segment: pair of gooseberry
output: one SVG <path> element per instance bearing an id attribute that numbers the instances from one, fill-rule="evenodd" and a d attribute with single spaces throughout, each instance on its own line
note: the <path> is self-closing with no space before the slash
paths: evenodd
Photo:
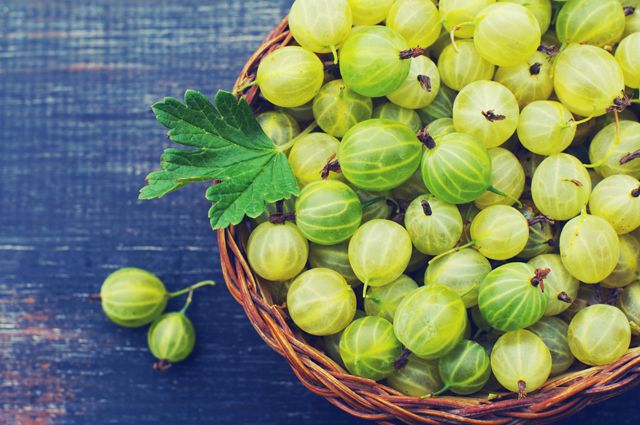
<path id="1" fill-rule="evenodd" d="M 194 326 L 190 319 L 186 316 L 186 312 L 192 301 L 193 291 L 201 287 L 215 285 L 214 281 L 204 281 L 179 291 L 170 293 L 166 289 L 162 281 L 155 275 L 145 270 L 137 268 L 123 268 L 109 275 L 102 285 L 99 297 L 104 312 L 108 318 L 118 325 L 129 328 L 136 328 L 151 324 L 148 333 L 148 345 L 151 352 L 159 361 L 154 364 L 154 368 L 162 372 L 167 370 L 171 365 L 187 358 L 193 350 L 196 336 Z M 169 300 L 188 293 L 187 301 L 181 311 L 164 313 Z"/>

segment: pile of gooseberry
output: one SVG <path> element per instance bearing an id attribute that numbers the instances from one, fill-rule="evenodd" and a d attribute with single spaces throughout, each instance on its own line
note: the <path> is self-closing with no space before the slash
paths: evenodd
<path id="1" fill-rule="evenodd" d="M 635 0 L 295 0 L 288 19 L 295 43 L 268 54 L 259 65 L 255 81 L 267 106 L 257 118 L 264 131 L 287 157 L 301 189 L 299 197 L 276 203 L 254 221 L 245 251 L 250 265 L 302 333 L 319 337 L 326 354 L 353 375 L 383 382 L 406 395 L 471 394 L 505 389 L 523 396 L 542 387 L 550 377 L 581 368 L 615 363 L 635 344 L 631 336 L 640 333 L 640 135 L 637 102 L 640 73 L 640 3 Z"/>

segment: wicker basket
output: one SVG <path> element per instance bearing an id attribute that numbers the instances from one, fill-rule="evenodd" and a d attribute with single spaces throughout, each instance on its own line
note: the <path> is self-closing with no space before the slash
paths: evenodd
<path id="1" fill-rule="evenodd" d="M 526 423 L 550 423 L 572 414 L 586 407 L 627 391 L 640 384 L 640 348 L 631 349 L 622 359 L 611 365 L 572 372 L 550 381 L 540 390 L 521 400 L 509 394 L 499 395 L 490 402 L 487 398 L 459 397 L 442 397 L 424 398 L 408 397 L 382 384 L 350 375 L 308 342 L 300 331 L 291 326 L 285 310 L 273 303 L 269 292 L 255 276 L 246 261 L 244 249 L 249 229 L 243 225 L 217 231 L 223 275 L 230 293 L 243 308 L 256 331 L 271 348 L 287 359 L 297 377 L 309 389 L 343 410 L 357 417 L 386 424 L 398 422 L 416 424 L 458 423 L 488 425 Z M 292 38 L 288 30 L 288 21 L 284 18 L 249 60 L 236 81 L 235 88 L 241 87 L 254 79 L 257 66 L 266 54 L 290 43 Z M 257 100 L 258 87 L 251 87 L 243 94 L 251 105 Z"/>

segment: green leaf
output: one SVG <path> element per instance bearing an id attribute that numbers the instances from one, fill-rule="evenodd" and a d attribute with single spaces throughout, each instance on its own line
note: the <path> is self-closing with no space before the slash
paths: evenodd
<path id="1" fill-rule="evenodd" d="M 156 199 L 194 182 L 221 181 L 208 188 L 206 198 L 213 202 L 209 215 L 212 227 L 218 229 L 241 223 L 245 215 L 254 218 L 263 213 L 267 204 L 299 195 L 299 189 L 286 157 L 263 132 L 245 99 L 238 100 L 231 92 L 219 91 L 215 98 L 215 107 L 201 92 L 190 90 L 185 93 L 184 104 L 175 98 L 166 98 L 151 107 L 158 121 L 169 129 L 168 135 L 173 142 L 195 149 L 166 149 L 161 159 L 161 170 L 152 173 L 147 176 L 147 185 L 140 192 L 140 199 Z"/>

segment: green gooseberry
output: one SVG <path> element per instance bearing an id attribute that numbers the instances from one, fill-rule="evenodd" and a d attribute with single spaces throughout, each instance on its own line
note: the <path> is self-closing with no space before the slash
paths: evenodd
<path id="1" fill-rule="evenodd" d="M 527 329 L 531 331 L 541 338 L 550 351 L 552 358 L 552 362 L 551 375 L 557 375 L 567 370 L 573 363 L 575 358 L 571 352 L 568 341 L 568 329 L 569 325 L 561 319 L 554 317 L 544 317 L 538 322 Z"/>
<path id="2" fill-rule="evenodd" d="M 296 202 L 296 224 L 302 234 L 312 242 L 323 245 L 333 245 L 348 240 L 359 227 L 362 219 L 362 205 L 357 195 L 350 187 L 343 183 L 335 180 L 325 180 L 309 183 L 301 192 Z"/>
<path id="3" fill-rule="evenodd" d="M 438 371 L 438 362 L 433 360 L 428 360 L 422 359 L 411 353 L 407 358 L 405 364 L 396 364 L 396 370 L 392 375 L 387 378 L 387 384 L 392 388 L 408 396 L 421 397 L 429 395 L 434 393 L 441 388 L 443 384 Z"/>
<path id="4" fill-rule="evenodd" d="M 422 145 L 414 132 L 404 124 L 384 119 L 371 119 L 360 123 L 351 128 L 343 138 L 338 151 L 338 158 L 342 172 L 347 180 L 357 188 L 374 191 L 383 191 L 393 189 L 399 186 L 410 178 L 419 166 L 423 149 Z"/>
<path id="5" fill-rule="evenodd" d="M 561 313 L 568 309 L 578 295 L 580 282 L 570 274 L 564 266 L 560 255 L 556 254 L 543 254 L 531 259 L 528 263 L 536 269 L 546 269 L 551 270 L 544 282 L 549 301 L 547 308 L 545 312 L 545 316 L 553 316 Z"/>
<path id="6" fill-rule="evenodd" d="M 621 295 L 618 300 L 618 305 L 619 307 L 627 317 L 630 323 L 631 328 L 633 335 L 640 335 L 640 281 L 625 287 Z"/>
<path id="7" fill-rule="evenodd" d="M 363 96 L 348 88 L 342 80 L 334 80 L 324 85 L 314 100 L 313 107 L 314 116 L 319 127 L 326 133 L 332 136 L 340 138 L 344 136 L 347 131 L 355 125 L 371 118 L 373 108 L 372 101 L 369 97 Z"/>
<path id="8" fill-rule="evenodd" d="M 412 201 L 406 211 L 404 223 L 415 247 L 426 255 L 439 255 L 453 248 L 459 240 L 463 231 L 463 220 L 457 207 L 442 201 L 432 195 L 421 195 Z"/>
<path id="9" fill-rule="evenodd" d="M 369 290 L 365 296 L 364 303 L 365 312 L 370 316 L 379 316 L 393 323 L 395 313 L 399 304 L 407 294 L 418 288 L 417 284 L 413 279 L 406 275 L 402 275 L 393 282 L 381 287 L 374 287 Z"/>
<path id="10" fill-rule="evenodd" d="M 576 314 L 569 325 L 568 336 L 569 347 L 574 356 L 581 362 L 591 366 L 598 366 L 611 364 L 621 358 L 627 351 L 630 345 L 631 337 L 631 328 L 628 319 L 622 311 L 616 307 L 603 304 L 598 304 L 587 307 Z"/>
<path id="11" fill-rule="evenodd" d="M 159 361 L 153 367 L 162 372 L 169 368 L 171 363 L 175 363 L 185 360 L 191 353 L 195 345 L 196 335 L 195 329 L 191 321 L 186 315 L 186 309 L 190 302 L 190 298 L 182 311 L 168 313 L 160 317 L 153 323 L 148 332 L 148 345 L 151 352 Z"/>
<path id="12" fill-rule="evenodd" d="M 349 242 L 348 254 L 350 263 L 358 279 L 364 283 L 366 287 L 383 286 L 392 282 L 402 275 L 409 263 L 412 252 L 411 240 L 407 232 L 401 225 L 389 220 L 374 219 L 362 225 L 356 232 Z"/>
<path id="13" fill-rule="evenodd" d="M 416 133 L 422 128 L 422 122 L 419 115 L 415 110 L 402 107 L 389 102 L 390 103 L 384 103 L 375 108 L 373 112 L 372 118 L 381 118 L 399 122 L 404 124 Z"/>
<path id="14" fill-rule="evenodd" d="M 281 111 L 269 111 L 259 114 L 256 119 L 265 133 L 273 142 L 277 146 L 284 146 L 301 133 L 299 125 L 295 119 L 285 112 Z"/>
<path id="15" fill-rule="evenodd" d="M 501 385 L 508 390 L 519 394 L 520 399 L 526 397 L 526 393 L 537 390 L 546 382 L 551 372 L 552 360 L 550 351 L 541 339 L 531 331 L 521 329 L 508 332 L 501 336 L 493 347 L 491 354 L 491 365 L 493 373 Z"/>
<path id="16" fill-rule="evenodd" d="M 475 393 L 482 389 L 488 381 L 491 374 L 490 359 L 486 351 L 481 345 L 474 341 L 464 340 L 459 343 L 455 348 L 443 357 L 439 359 L 438 367 L 440 376 L 444 384 L 444 388 L 438 392 L 443 393 L 448 390 L 460 395 L 467 395 Z"/>
<path id="17" fill-rule="evenodd" d="M 354 375 L 378 381 L 388 377 L 395 372 L 395 362 L 403 351 L 402 345 L 394 334 L 393 324 L 380 317 L 374 316 L 359 319 L 350 324 L 344 331 L 340 340 L 340 355 L 348 371 Z"/>
<path id="18" fill-rule="evenodd" d="M 528 260 L 540 255 L 553 252 L 558 243 L 555 239 L 556 233 L 553 222 L 540 214 L 530 202 L 525 201 L 519 210 L 529 223 L 529 238 L 523 250 L 518 255 L 519 258 Z"/>
<path id="19" fill-rule="evenodd" d="M 544 291 L 544 280 L 549 273 L 550 269 L 536 269 L 527 263 L 508 263 L 495 269 L 488 274 L 480 285 L 478 304 L 481 314 L 493 328 L 503 331 L 509 331 L 524 328 L 532 325 L 542 318 L 546 310 L 549 301 L 547 295 Z"/>
<path id="20" fill-rule="evenodd" d="M 391 195 L 388 191 L 382 192 L 371 192 L 356 188 L 355 190 L 363 206 L 363 211 L 362 224 L 375 219 L 388 219 L 391 215 L 393 211 L 393 207 L 389 200 L 391 199 Z"/>
<path id="21" fill-rule="evenodd" d="M 329 335 L 322 337 L 324 347 L 325 351 L 328 356 L 342 367 L 346 369 L 346 367 L 343 362 L 339 350 L 340 340 L 344 330 L 343 330 L 335 334 Z M 361 318 L 366 317 L 366 314 L 361 310 L 356 310 L 353 321 Z"/>
<path id="22" fill-rule="evenodd" d="M 312 268 L 326 268 L 331 269 L 341 274 L 352 287 L 361 285 L 349 262 L 348 253 L 348 241 L 333 245 L 328 245 L 310 244 L 309 251 L 309 262 Z"/>
<path id="23" fill-rule="evenodd" d="M 427 268 L 424 278 L 425 285 L 437 284 L 446 286 L 453 290 L 460 295 L 467 308 L 477 305 L 478 292 L 481 283 L 487 275 L 492 269 L 489 260 L 477 251 L 470 248 L 466 248 L 459 251 L 453 252 L 432 262 Z"/>
<path id="24" fill-rule="evenodd" d="M 100 296 L 103 309 L 108 318 L 118 325 L 131 328 L 143 326 L 152 322 L 160 316 L 164 311 L 170 298 L 169 294 L 160 279 L 150 272 L 137 268 L 123 268 L 109 275 L 101 287 Z"/>
<path id="25" fill-rule="evenodd" d="M 467 316 L 465 307 L 459 295 L 447 287 L 440 285 L 430 285 L 416 289 L 405 297 L 398 307 L 394 317 L 394 330 L 397 337 L 411 352 L 424 359 L 436 359 L 443 356 L 455 347 L 463 338 L 467 323 Z"/>
<path id="26" fill-rule="evenodd" d="M 355 294 L 344 278 L 336 271 L 324 268 L 315 268 L 300 274 L 294 281 L 287 294 L 287 305 L 289 314 L 294 323 L 302 330 L 312 335 L 319 336 L 331 335 L 342 331 L 353 319 L 356 309 L 356 298 Z"/>
<path id="27" fill-rule="evenodd" d="M 472 136 L 464 133 L 450 133 L 436 139 L 429 137 L 424 141 L 428 149 L 424 153 L 422 161 L 422 174 L 426 188 L 434 195 L 443 201 L 452 204 L 462 204 L 474 201 L 490 189 L 492 168 L 489 153 L 482 143 Z"/>

